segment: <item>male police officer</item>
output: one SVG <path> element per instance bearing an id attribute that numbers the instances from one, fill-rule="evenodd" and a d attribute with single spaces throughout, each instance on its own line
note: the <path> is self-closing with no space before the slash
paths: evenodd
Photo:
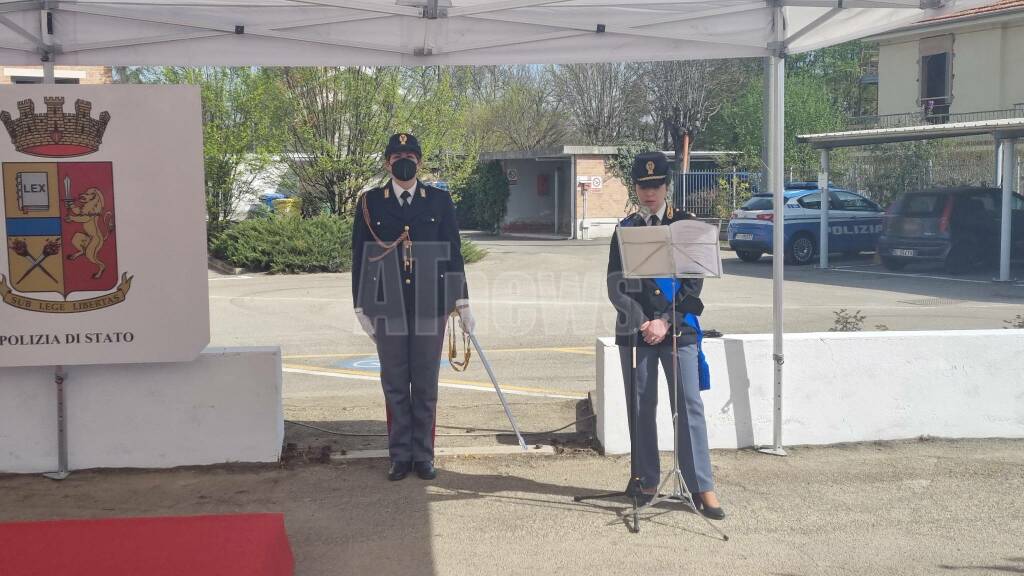
<path id="1" fill-rule="evenodd" d="M 441 351 L 447 317 L 457 308 L 463 331 L 472 333 L 474 322 L 469 307 L 460 238 L 453 201 L 446 191 L 423 184 L 415 176 L 423 157 L 420 145 L 414 135 L 402 133 L 391 136 L 384 153 L 386 170 L 393 176 L 385 186 L 364 192 L 357 203 L 352 236 L 352 281 L 355 312 L 364 330 L 376 342 L 388 420 L 390 464 L 388 480 L 402 480 L 413 468 L 421 479 L 434 479 L 437 474 L 433 464 L 435 419 Z"/>
<path id="2" fill-rule="evenodd" d="M 655 279 L 624 278 L 617 232 L 611 242 L 608 269 L 608 295 L 617 312 L 616 337 L 626 389 L 630 433 L 633 438 L 633 472 L 640 482 L 640 502 L 649 502 L 657 492 L 660 472 L 656 418 L 658 367 L 659 359 L 667 377 L 672 380 L 673 330 L 676 334 L 679 384 L 677 389 L 669 383 L 670 401 L 675 405 L 675 389 L 679 390 L 683 400 L 678 419 L 679 458 L 687 488 L 693 492 L 694 502 L 705 516 L 715 519 L 725 518 L 714 492 L 706 426 L 699 390 L 696 330 L 685 321 L 686 313 L 700 315 L 704 307 L 699 298 L 703 280 L 685 279 L 674 296 L 676 307 L 673 316 L 672 295 L 665 295 Z M 620 226 L 649 226 L 666 225 L 691 216 L 673 208 L 666 203 L 668 162 L 661 152 L 639 154 L 634 161 L 631 175 L 636 187 L 640 210 L 625 219 Z"/>

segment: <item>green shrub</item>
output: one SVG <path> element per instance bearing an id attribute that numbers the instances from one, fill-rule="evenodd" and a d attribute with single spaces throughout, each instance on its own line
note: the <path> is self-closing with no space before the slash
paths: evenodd
<path id="1" fill-rule="evenodd" d="M 330 216 L 322 216 L 306 219 L 295 216 L 286 216 L 242 221 L 222 234 L 213 242 L 212 250 L 215 256 L 233 265 L 255 271 L 267 271 L 273 273 L 338 272 L 351 270 L 351 220 Z"/>
<path id="2" fill-rule="evenodd" d="M 500 231 L 500 224 L 506 213 L 510 193 L 508 181 L 500 163 L 495 161 L 478 164 L 468 179 L 464 189 L 460 191 L 461 199 L 458 206 L 458 220 L 461 228 L 476 228 L 488 232 L 496 233 Z"/>
<path id="3" fill-rule="evenodd" d="M 248 220 L 235 224 L 211 241 L 213 254 L 231 265 L 255 271 L 279 273 L 342 272 L 351 270 L 351 220 L 334 216 L 325 215 L 306 219 L 295 216 L 285 216 Z M 479 261 L 486 256 L 487 252 L 467 239 L 462 239 L 462 248 L 464 259 L 467 264 Z"/>
<path id="4" fill-rule="evenodd" d="M 713 198 L 712 204 L 715 217 L 725 220 L 728 220 L 731 216 L 732 211 L 741 206 L 752 197 L 753 193 L 750 181 L 745 179 L 736 181 L 736 188 L 735 203 L 733 196 L 731 177 L 722 176 L 718 178 L 717 187 L 717 192 Z"/>
<path id="5" fill-rule="evenodd" d="M 845 308 L 833 312 L 835 317 L 833 327 L 828 331 L 837 332 L 854 332 L 862 330 L 864 321 L 867 317 L 860 314 L 860 310 L 850 313 Z"/>
<path id="6" fill-rule="evenodd" d="M 217 220 L 215 221 L 207 221 L 207 232 L 208 246 L 212 247 L 223 234 L 236 224 L 235 222 L 228 220 Z"/>
<path id="7" fill-rule="evenodd" d="M 487 251 L 466 238 L 462 238 L 461 249 L 465 264 L 469 264 L 480 261 L 487 255 Z"/>
<path id="8" fill-rule="evenodd" d="M 246 219 L 252 220 L 255 219 L 266 219 L 274 217 L 274 213 L 269 206 L 262 202 L 255 204 L 249 209 Z"/>

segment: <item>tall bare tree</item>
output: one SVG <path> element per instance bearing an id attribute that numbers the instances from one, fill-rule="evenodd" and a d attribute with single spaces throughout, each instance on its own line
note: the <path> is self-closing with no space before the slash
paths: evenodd
<path id="1" fill-rule="evenodd" d="M 474 104 L 468 124 L 468 135 L 482 150 L 519 149 L 525 150 L 563 144 L 567 133 L 567 118 L 560 106 L 554 90 L 541 70 L 525 66 L 499 66 L 473 69 L 468 89 Z"/>
<path id="2" fill-rule="evenodd" d="M 697 60 L 644 63 L 638 65 L 648 95 L 648 99 L 655 122 L 660 125 L 665 144 L 673 149 L 682 167 L 689 164 L 689 146 L 713 116 L 719 112 L 724 102 L 742 87 L 744 74 L 751 64 L 727 60 Z"/>
<path id="3" fill-rule="evenodd" d="M 617 144 L 630 137 L 637 135 L 640 118 L 644 115 L 645 109 L 643 86 L 639 80 L 637 66 L 623 63 L 604 63 L 600 64 L 578 64 L 549 67 L 549 73 L 557 92 L 558 99 L 567 109 L 577 136 L 583 139 L 587 144 L 604 145 Z"/>

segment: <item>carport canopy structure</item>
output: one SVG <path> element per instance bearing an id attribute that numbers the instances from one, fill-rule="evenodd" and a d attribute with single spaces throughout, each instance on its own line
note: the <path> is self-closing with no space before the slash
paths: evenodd
<path id="1" fill-rule="evenodd" d="M 796 140 L 821 150 L 821 165 L 819 173 L 819 188 L 821 192 L 821 220 L 819 236 L 819 266 L 824 269 L 829 267 L 829 196 L 826 192 L 830 168 L 830 151 L 837 148 L 971 136 L 991 135 L 996 143 L 996 158 L 993 181 L 1000 184 L 1002 189 L 999 275 L 996 281 L 1010 282 L 1011 230 L 1012 220 L 1011 215 L 1014 187 L 1017 182 L 1016 141 L 1024 136 L 1024 118 L 1007 119 L 939 124 L 881 129 L 872 129 L 797 136 Z"/>
<path id="2" fill-rule="evenodd" d="M 616 62 L 751 57 L 766 57 L 766 162 L 776 207 L 783 204 L 783 103 L 785 56 L 889 31 L 917 21 L 987 4 L 992 0 L 66 0 L 7 0 L 0 2 L 0 63 L 27 65 L 43 61 L 47 80 L 52 79 L 53 62 L 70 65 L 278 66 L 477 65 Z M 782 257 L 773 260 L 774 453 L 782 453 L 783 279 Z M 780 209 L 773 231 L 774 246 L 783 246 L 783 215 Z"/>

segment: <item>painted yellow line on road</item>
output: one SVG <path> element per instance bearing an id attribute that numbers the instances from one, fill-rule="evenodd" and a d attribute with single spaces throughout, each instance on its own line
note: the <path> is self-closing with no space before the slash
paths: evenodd
<path id="1" fill-rule="evenodd" d="M 558 352 L 562 353 L 587 355 L 594 356 L 595 352 L 593 347 L 536 347 L 533 348 L 484 349 L 487 354 L 496 353 L 535 352 Z M 286 355 L 282 357 L 285 359 L 303 359 L 326 358 L 347 358 L 373 356 L 376 352 L 358 353 L 320 354 L 310 355 Z"/>
<path id="2" fill-rule="evenodd" d="M 550 350 L 566 353 L 594 356 L 597 355 L 593 347 L 588 347 L 586 348 L 551 348 Z"/>
<path id="3" fill-rule="evenodd" d="M 314 365 L 285 363 L 282 367 L 286 369 L 328 373 L 376 378 L 380 376 L 378 372 L 323 367 Z M 588 398 L 586 394 L 570 391 L 508 385 L 501 384 L 502 390 L 545 395 L 554 395 L 582 399 Z M 438 382 L 442 384 L 450 384 L 484 390 L 493 390 L 493 385 L 489 382 L 475 381 L 446 378 Z"/>

